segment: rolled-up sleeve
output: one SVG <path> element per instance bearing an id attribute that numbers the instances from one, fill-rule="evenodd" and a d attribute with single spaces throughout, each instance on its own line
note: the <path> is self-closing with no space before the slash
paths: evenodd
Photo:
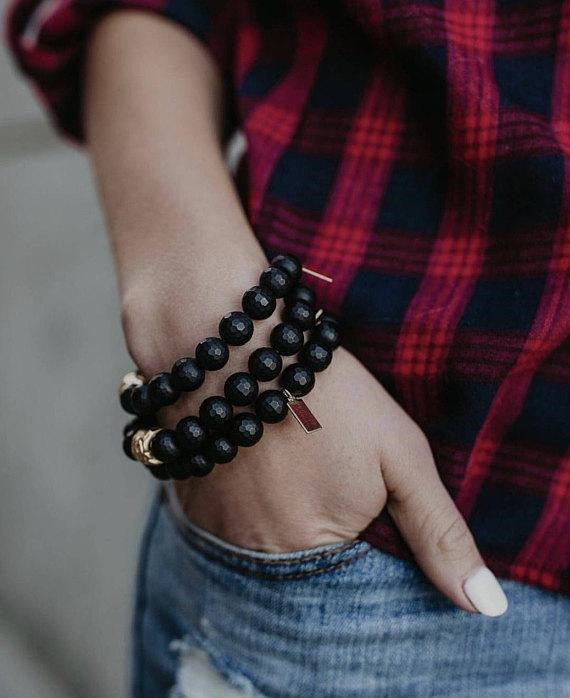
<path id="1" fill-rule="evenodd" d="M 104 14 L 114 9 L 138 9 L 157 13 L 183 26 L 205 44 L 225 74 L 227 70 L 228 51 L 229 7 L 233 3 L 214 0 L 16 0 L 6 14 L 6 30 L 8 43 L 20 69 L 28 77 L 58 130 L 76 142 L 84 141 L 82 110 L 82 89 L 85 42 L 95 22 Z"/>

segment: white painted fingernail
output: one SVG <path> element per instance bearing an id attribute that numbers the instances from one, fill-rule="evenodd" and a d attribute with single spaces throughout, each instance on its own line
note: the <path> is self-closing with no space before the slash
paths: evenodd
<path id="1" fill-rule="evenodd" d="M 508 606 L 508 600 L 503 590 L 495 576 L 489 568 L 482 566 L 466 579 L 463 585 L 463 590 L 471 602 L 480 613 L 487 616 L 495 617 L 504 614 Z"/>

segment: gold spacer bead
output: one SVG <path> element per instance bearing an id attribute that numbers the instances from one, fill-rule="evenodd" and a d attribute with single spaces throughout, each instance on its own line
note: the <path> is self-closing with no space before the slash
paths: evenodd
<path id="1" fill-rule="evenodd" d="M 151 452 L 150 447 L 153 437 L 161 430 L 157 429 L 140 429 L 133 435 L 131 443 L 131 450 L 133 457 L 144 465 L 151 466 L 161 465 L 162 461 L 156 458 Z"/>
<path id="2" fill-rule="evenodd" d="M 132 386 L 137 387 L 145 383 L 145 379 L 143 375 L 139 372 L 131 371 L 124 375 L 119 384 L 118 392 L 120 397 L 128 388 Z"/>

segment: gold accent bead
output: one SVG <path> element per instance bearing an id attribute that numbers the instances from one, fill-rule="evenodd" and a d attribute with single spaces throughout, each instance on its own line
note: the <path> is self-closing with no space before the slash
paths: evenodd
<path id="1" fill-rule="evenodd" d="M 134 458 L 138 461 L 147 466 L 161 465 L 162 461 L 156 458 L 152 453 L 150 447 L 153 438 L 161 429 L 141 429 L 136 431 L 132 438 L 131 447 L 131 451 Z"/>
<path id="2" fill-rule="evenodd" d="M 129 388 L 132 386 L 137 387 L 143 385 L 145 382 L 145 377 L 139 372 L 131 371 L 124 375 L 120 382 L 118 391 L 120 396 Z"/>

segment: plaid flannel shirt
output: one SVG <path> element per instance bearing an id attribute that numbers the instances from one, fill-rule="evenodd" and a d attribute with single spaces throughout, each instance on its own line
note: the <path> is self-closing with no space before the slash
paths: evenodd
<path id="1" fill-rule="evenodd" d="M 138 7 L 161 14 L 185 26 L 205 43 L 221 70 L 228 89 L 228 112 L 247 137 L 248 150 L 241 179 L 245 205 L 254 231 L 268 251 L 294 251 L 308 265 L 334 277 L 335 283 L 318 291 L 325 306 L 343 315 L 347 333 L 346 346 L 370 369 L 428 435 L 442 479 L 467 520 L 487 562 L 496 574 L 568 593 L 570 587 L 570 1 L 474 0 L 313 0 L 17 0 L 8 17 L 9 42 L 22 69 L 33 80 L 61 131 L 81 141 L 81 57 L 85 38 L 96 17 L 114 7 Z M 386 512 L 381 514 L 361 535 L 378 548 L 405 558 L 410 554 Z"/>

